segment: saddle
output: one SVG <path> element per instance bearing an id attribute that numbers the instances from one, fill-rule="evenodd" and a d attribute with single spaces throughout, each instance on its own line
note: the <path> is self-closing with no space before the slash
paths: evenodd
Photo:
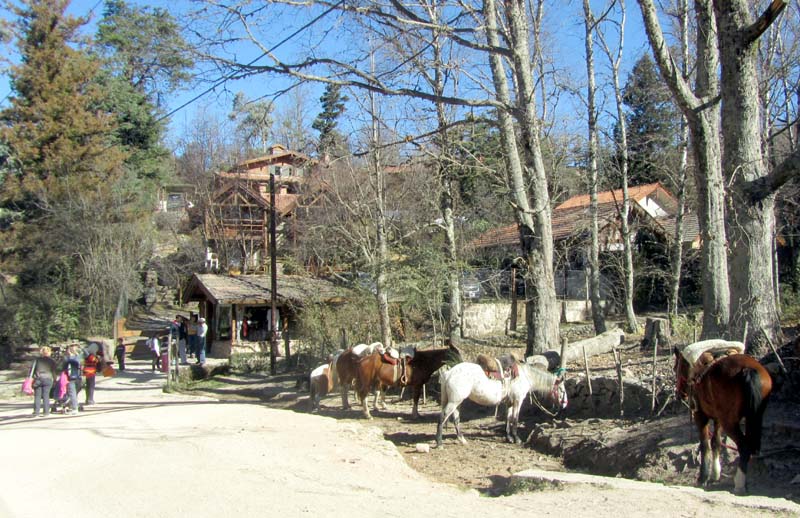
<path id="1" fill-rule="evenodd" d="M 477 358 L 477 362 L 483 369 L 485 374 L 491 379 L 498 380 L 502 380 L 510 378 L 513 379 L 519 376 L 519 368 L 517 359 L 513 354 L 509 353 L 498 358 L 490 357 L 480 353 Z"/>
<path id="2" fill-rule="evenodd" d="M 737 348 L 729 348 L 702 352 L 694 364 L 690 369 L 687 380 L 691 387 L 699 382 L 711 366 L 719 360 L 724 357 L 736 354 L 740 354 L 742 352 Z"/>
<path id="3" fill-rule="evenodd" d="M 406 351 L 399 351 L 392 346 L 381 355 L 382 361 L 387 364 L 392 365 L 394 369 L 393 379 L 395 382 L 400 381 L 403 385 L 407 382 L 406 377 L 407 365 L 413 357 L 406 354 Z"/>

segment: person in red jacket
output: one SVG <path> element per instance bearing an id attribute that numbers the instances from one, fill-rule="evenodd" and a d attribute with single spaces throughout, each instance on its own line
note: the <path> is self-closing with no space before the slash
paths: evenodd
<path id="1" fill-rule="evenodd" d="M 99 358 L 93 353 L 91 353 L 84 359 L 83 374 L 85 378 L 86 394 L 86 405 L 94 405 L 94 394 L 97 370 L 98 370 Z"/>

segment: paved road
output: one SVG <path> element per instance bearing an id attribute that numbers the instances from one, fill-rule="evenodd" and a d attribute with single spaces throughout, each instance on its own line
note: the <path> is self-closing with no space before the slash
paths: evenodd
<path id="1" fill-rule="evenodd" d="M 487 498 L 452 486 L 431 482 L 407 466 L 393 445 L 383 440 L 377 428 L 245 403 L 222 403 L 211 399 L 162 393 L 163 375 L 150 373 L 147 363 L 133 361 L 130 370 L 115 378 L 98 380 L 97 405 L 76 416 L 29 417 L 31 399 L 19 397 L 0 401 L 0 517 L 187 517 L 313 516 L 334 517 L 460 517 L 484 515 L 493 517 L 550 516 L 590 516 L 594 518 L 626 516 L 799 516 L 800 506 L 785 501 L 757 497 L 737 498 L 725 493 L 707 493 L 690 488 L 676 489 L 657 485 L 625 486 L 579 484 L 502 498 Z"/>

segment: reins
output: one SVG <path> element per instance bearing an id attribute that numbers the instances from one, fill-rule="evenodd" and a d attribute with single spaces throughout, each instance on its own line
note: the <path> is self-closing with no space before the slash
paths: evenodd
<path id="1" fill-rule="evenodd" d="M 529 401 L 543 412 L 551 417 L 556 417 L 558 412 L 554 413 L 549 410 L 540 402 L 533 389 L 533 381 L 529 379 L 532 388 L 528 391 Z M 564 379 L 560 376 L 565 373 L 566 369 L 559 368 L 556 372 L 555 379 L 550 392 L 550 395 L 553 400 L 558 402 L 558 387 Z M 526 378 L 529 374 L 526 371 Z"/>

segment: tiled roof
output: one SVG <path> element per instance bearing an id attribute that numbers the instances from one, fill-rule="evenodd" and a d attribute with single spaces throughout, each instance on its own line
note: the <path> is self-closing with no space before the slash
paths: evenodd
<path id="1" fill-rule="evenodd" d="M 552 226 L 553 240 L 557 241 L 572 237 L 578 237 L 590 231 L 591 225 L 591 217 L 589 211 L 590 195 L 578 195 L 570 198 L 553 209 L 552 216 Z M 519 234 L 516 223 L 489 230 L 468 244 L 473 248 L 483 248 L 501 246 L 519 246 Z M 617 206 L 622 200 L 622 190 L 598 192 L 598 216 L 601 229 L 617 219 Z M 658 196 L 659 202 L 665 205 L 673 205 L 676 201 L 659 183 L 629 187 L 629 198 L 636 202 L 640 202 L 649 196 Z M 687 214 L 684 220 L 683 242 L 694 241 L 699 231 L 697 215 Z M 674 233 L 674 216 L 653 218 L 670 236 Z"/>
<path id="2" fill-rule="evenodd" d="M 671 195 L 658 183 L 653 183 L 637 186 L 632 186 L 628 188 L 629 198 L 635 201 L 639 201 L 659 191 L 671 197 Z M 557 206 L 554 210 L 578 207 L 589 207 L 590 203 L 590 194 L 584 194 L 571 197 L 561 204 Z M 621 203 L 623 198 L 622 189 L 610 191 L 605 191 L 597 193 L 598 205 L 607 204 Z"/>

